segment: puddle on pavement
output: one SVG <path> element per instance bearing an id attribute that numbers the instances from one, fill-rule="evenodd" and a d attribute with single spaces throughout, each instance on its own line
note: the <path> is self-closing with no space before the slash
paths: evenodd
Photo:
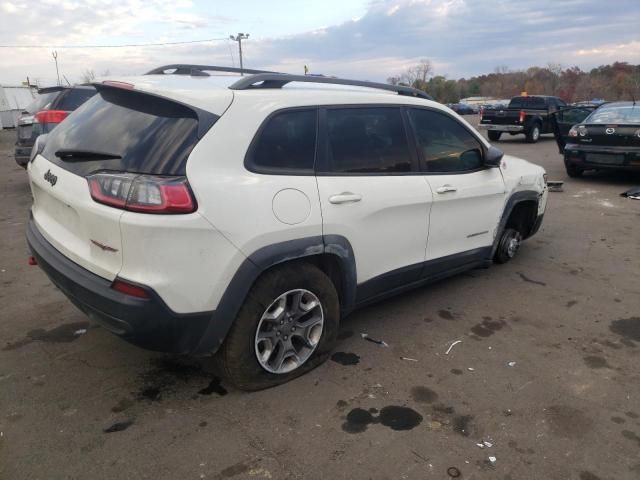
<path id="1" fill-rule="evenodd" d="M 610 330 L 615 333 L 623 337 L 628 340 L 631 340 L 636 342 L 640 342 L 640 317 L 632 317 L 628 318 L 624 318 L 613 321 L 610 326 Z"/>
<path id="2" fill-rule="evenodd" d="M 341 365 L 346 366 L 350 366 L 358 364 L 360 360 L 360 356 L 354 353 L 340 352 L 336 352 L 331 356 L 331 360 Z"/>
<path id="3" fill-rule="evenodd" d="M 72 323 L 64 324 L 56 327 L 50 330 L 41 329 L 37 329 L 29 331 L 24 339 L 8 344 L 1 350 L 6 351 L 15 350 L 36 341 L 40 341 L 46 343 L 67 343 L 75 341 L 83 335 L 90 326 L 89 322 L 74 322 Z"/>
<path id="4" fill-rule="evenodd" d="M 354 408 L 347 414 L 345 423 L 343 423 L 342 428 L 345 432 L 354 434 L 366 431 L 370 424 L 380 424 L 396 431 L 405 431 L 413 429 L 421 423 L 423 418 L 420 414 L 411 408 L 400 406 L 384 406 L 376 417 L 377 410 L 373 409 L 368 411 L 361 408 Z"/>

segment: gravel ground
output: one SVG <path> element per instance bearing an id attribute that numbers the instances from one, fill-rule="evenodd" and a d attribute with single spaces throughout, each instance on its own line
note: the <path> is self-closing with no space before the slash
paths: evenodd
<path id="1" fill-rule="evenodd" d="M 553 139 L 545 137 L 536 145 L 525 144 L 519 135 L 498 143 L 505 151 L 545 166 L 551 179 L 566 181 L 563 193 L 551 193 L 542 231 L 525 243 L 517 258 L 507 265 L 473 271 L 360 310 L 344 320 L 334 359 L 294 382 L 266 391 L 249 394 L 233 390 L 215 375 L 207 361 L 158 355 L 135 348 L 88 322 L 37 268 L 27 267 L 24 231 L 31 199 L 25 173 L 12 159 L 14 131 L 0 132 L 0 330 L 0 479 L 262 479 L 448 479 L 600 479 L 640 479 L 640 202 L 619 197 L 619 193 L 640 182 L 640 177 L 627 174 L 591 175 L 579 180 L 567 179 Z M 386 348 L 361 339 L 362 331 L 389 344 Z M 461 341 L 445 354 L 455 340 Z"/>

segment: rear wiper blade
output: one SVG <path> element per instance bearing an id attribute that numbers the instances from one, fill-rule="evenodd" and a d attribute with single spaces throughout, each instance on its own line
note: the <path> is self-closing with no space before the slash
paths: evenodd
<path id="1" fill-rule="evenodd" d="M 55 152 L 55 156 L 59 157 L 62 161 L 80 161 L 105 160 L 122 159 L 121 155 L 112 153 L 89 150 L 69 149 L 61 149 Z"/>

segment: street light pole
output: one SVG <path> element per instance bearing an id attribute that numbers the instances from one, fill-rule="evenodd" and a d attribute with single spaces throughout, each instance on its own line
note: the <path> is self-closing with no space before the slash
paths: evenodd
<path id="1" fill-rule="evenodd" d="M 240 66 L 241 74 L 243 77 L 243 67 L 242 46 L 242 40 L 245 40 L 249 38 L 249 34 L 239 33 L 236 36 L 232 35 L 229 36 L 230 39 L 238 42 L 239 50 L 239 54 Z"/>
<path id="2" fill-rule="evenodd" d="M 52 51 L 52 55 L 54 59 L 56 68 L 57 80 L 57 85 L 59 86 L 61 85 L 57 59 L 58 55 L 57 51 L 53 50 L 55 51 Z"/>

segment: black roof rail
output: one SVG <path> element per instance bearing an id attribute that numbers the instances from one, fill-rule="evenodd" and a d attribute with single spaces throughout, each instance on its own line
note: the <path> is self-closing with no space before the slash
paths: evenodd
<path id="1" fill-rule="evenodd" d="M 155 68 L 152 70 L 146 73 L 146 75 L 151 75 L 164 74 L 168 70 L 176 70 L 171 74 L 178 75 L 205 76 L 210 76 L 205 72 L 209 71 L 230 73 L 249 74 L 276 73 L 270 71 L 230 67 L 205 65 L 185 64 L 172 64 Z"/>
<path id="2" fill-rule="evenodd" d="M 306 76 L 267 72 L 265 73 L 259 73 L 242 78 L 232 84 L 229 88 L 235 90 L 245 90 L 255 88 L 280 88 L 289 83 L 294 82 L 317 83 L 358 86 L 395 92 L 400 95 L 417 97 L 430 100 L 434 100 L 430 95 L 423 91 L 410 87 L 406 86 L 386 84 L 374 82 L 337 78 L 318 76 Z"/>

